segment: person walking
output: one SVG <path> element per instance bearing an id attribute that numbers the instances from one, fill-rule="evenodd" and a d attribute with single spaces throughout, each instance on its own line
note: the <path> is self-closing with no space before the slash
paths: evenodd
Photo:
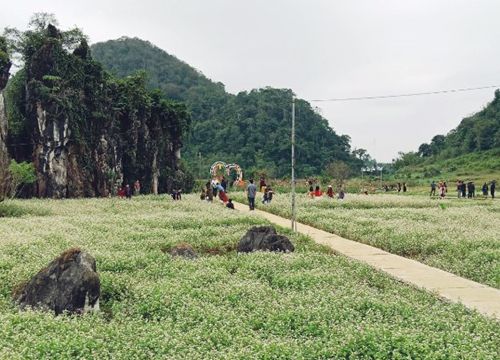
<path id="1" fill-rule="evenodd" d="M 134 183 L 134 196 L 136 196 L 140 195 L 141 185 L 139 180 L 137 179 Z"/>
<path id="2" fill-rule="evenodd" d="M 217 197 L 218 191 L 217 187 L 218 183 L 219 182 L 214 179 L 213 178 L 211 182 L 213 197 Z"/>
<path id="3" fill-rule="evenodd" d="M 264 177 L 262 176 L 260 177 L 259 186 L 259 192 L 263 192 L 264 187 L 266 187 L 266 182 Z"/>
<path id="4" fill-rule="evenodd" d="M 224 176 L 223 175 L 221 182 L 221 184 L 220 184 L 222 187 L 224 192 L 227 193 L 227 182 Z"/>
<path id="5" fill-rule="evenodd" d="M 439 194 L 441 199 L 444 199 L 446 195 L 446 188 L 443 182 L 440 182 L 439 187 Z"/>
<path id="6" fill-rule="evenodd" d="M 488 184 L 485 182 L 482 187 L 482 192 L 484 197 L 487 198 L 488 196 Z"/>
<path id="7" fill-rule="evenodd" d="M 490 189 L 490 193 L 493 200 L 495 197 L 496 184 L 496 180 L 494 180 L 491 182 Z"/>
<path id="8" fill-rule="evenodd" d="M 210 181 L 206 183 L 206 192 L 205 190 L 206 196 L 206 200 L 210 202 L 214 201 L 213 200 L 213 194 L 212 185 Z"/>
<path id="9" fill-rule="evenodd" d="M 466 186 L 465 181 L 461 181 L 461 196 L 462 198 L 466 198 Z"/>
<path id="10" fill-rule="evenodd" d="M 254 180 L 252 179 L 249 180 L 249 184 L 247 187 L 247 194 L 249 206 L 250 211 L 255 209 L 255 200 L 257 189 L 256 185 L 254 184 Z"/>
<path id="11" fill-rule="evenodd" d="M 466 186 L 467 188 L 467 198 L 472 198 L 472 182 L 469 181 Z"/>
<path id="12" fill-rule="evenodd" d="M 431 189 L 430 196 L 432 197 L 436 195 L 436 185 L 435 181 L 432 181 L 431 185 Z"/>
<path id="13" fill-rule="evenodd" d="M 272 189 L 269 185 L 266 189 L 267 189 L 267 202 L 268 204 L 271 203 L 271 202 L 273 198 L 273 194 L 274 194 Z"/>
<path id="14" fill-rule="evenodd" d="M 127 199 L 131 199 L 132 195 L 132 190 L 129 184 L 127 184 L 125 188 L 125 195 Z"/>

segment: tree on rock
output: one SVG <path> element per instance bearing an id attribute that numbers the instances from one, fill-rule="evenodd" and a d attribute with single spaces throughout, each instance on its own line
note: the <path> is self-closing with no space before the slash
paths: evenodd
<path id="1" fill-rule="evenodd" d="M 12 105 L 18 108 L 8 112 L 16 115 L 16 143 L 24 144 L 25 149 L 11 148 L 15 160 L 33 162 L 37 176 L 34 191 L 37 196 L 58 198 L 86 196 L 107 196 L 118 186 L 139 180 L 146 192 L 169 192 L 175 183 L 189 178 L 178 159 L 183 138 L 190 124 L 190 117 L 184 105 L 170 101 L 157 92 L 146 89 L 144 74 L 138 74 L 118 80 L 102 69 L 101 65 L 93 59 L 85 37 L 78 29 L 62 31 L 54 26 L 52 17 L 38 15 L 31 23 L 32 27 L 24 32 L 10 29 L 12 48 L 19 53 L 24 66 L 21 70 L 22 77 L 13 82 L 9 91 L 21 96 L 22 100 Z M 189 184 L 182 183 L 181 187 L 189 192 Z"/>

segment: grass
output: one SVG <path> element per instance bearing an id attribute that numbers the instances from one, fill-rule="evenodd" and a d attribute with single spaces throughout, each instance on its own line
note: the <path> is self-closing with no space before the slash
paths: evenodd
<path id="1" fill-rule="evenodd" d="M 320 359 L 342 358 L 387 359 L 418 358 L 449 359 L 461 358 L 494 359 L 499 358 L 500 324 L 458 305 L 445 303 L 432 295 L 400 283 L 364 265 L 333 254 L 304 236 L 290 234 L 287 230 L 279 229 L 280 233 L 289 234 L 297 250 L 291 254 L 256 253 L 237 255 L 233 247 L 250 226 L 265 223 L 262 219 L 203 202 L 194 195 L 174 203 L 167 197 L 142 197 L 131 200 L 101 199 L 51 201 L 15 201 L 16 205 L 43 209 L 51 215 L 2 218 L 0 225 L 0 359 L 72 358 L 175 359 Z M 95 256 L 101 280 L 101 312 L 82 316 L 59 316 L 38 312 L 19 312 L 11 300 L 11 291 L 62 252 L 70 247 L 80 247 Z M 189 244 L 201 254 L 197 260 L 174 259 L 163 251 L 179 243 Z M 221 249 L 217 256 L 210 249 Z"/>
<path id="2" fill-rule="evenodd" d="M 451 184 L 455 183 L 458 178 L 467 181 L 474 181 L 479 188 L 485 182 L 489 183 L 494 180 L 500 181 L 500 149 L 496 148 L 488 151 L 474 152 L 456 157 L 447 159 L 440 159 L 430 158 L 419 165 L 410 166 L 400 169 L 396 175 L 403 178 L 409 176 L 415 182 L 423 184 L 427 186 L 433 179 L 437 181 L 443 179 L 447 181 Z"/>
<path id="3" fill-rule="evenodd" d="M 479 282 L 495 287 L 500 289 L 500 202 L 496 200 L 474 199 L 476 200 L 450 198 L 445 200 L 431 199 L 425 196 L 369 195 L 356 195 L 348 194 L 343 202 L 326 198 L 312 200 L 303 196 L 298 196 L 298 220 L 305 223 L 350 239 L 369 244 L 395 254 L 401 255 Z M 288 194 L 278 194 L 271 205 L 266 206 L 265 210 L 287 217 L 290 217 L 290 198 Z M 241 194 L 234 196 L 238 200 L 244 200 Z"/>
<path id="4" fill-rule="evenodd" d="M 28 206 L 25 204 L 22 205 L 16 202 L 8 201 L 2 201 L 0 204 L 0 218 L 7 217 L 20 217 L 28 215 L 41 216 L 49 215 L 49 211 L 45 209 L 38 207 L 32 206 Z"/>

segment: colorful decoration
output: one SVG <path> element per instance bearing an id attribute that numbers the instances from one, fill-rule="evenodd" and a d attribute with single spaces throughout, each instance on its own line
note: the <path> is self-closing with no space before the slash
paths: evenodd
<path id="1" fill-rule="evenodd" d="M 241 183 L 239 184 L 243 183 L 243 172 L 241 168 L 238 164 L 234 163 L 230 164 L 227 164 L 221 161 L 218 161 L 211 165 L 210 172 L 212 178 L 216 178 L 217 176 L 217 172 L 221 170 L 223 170 L 225 174 L 229 177 L 231 172 L 231 171 L 235 171 L 237 175 L 237 177 L 236 182 Z"/>

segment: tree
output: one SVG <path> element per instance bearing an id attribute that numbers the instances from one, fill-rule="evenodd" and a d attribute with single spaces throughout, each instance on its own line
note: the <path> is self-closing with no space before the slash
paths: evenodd
<path id="1" fill-rule="evenodd" d="M 85 36 L 71 30 L 67 31 L 56 29 L 52 16 L 35 16 L 28 31 L 11 31 L 13 48 L 19 53 L 24 65 L 8 88 L 13 100 L 9 112 L 15 141 L 23 146 L 13 146 L 9 149 L 18 163 L 33 161 L 35 168 L 37 185 L 34 189 L 39 197 L 107 196 L 112 190 L 115 182 L 122 184 L 140 180 L 146 192 L 154 187 L 161 192 L 168 192 L 175 186 L 189 192 L 192 187 L 192 179 L 179 162 L 179 152 L 190 125 L 190 116 L 185 106 L 165 98 L 161 92 L 147 89 L 144 71 L 118 80 L 103 70 L 102 66 L 92 58 Z M 54 131 L 46 131 L 38 125 L 41 116 L 45 127 Z M 19 190 L 15 183 L 14 191 Z"/>
<path id="2" fill-rule="evenodd" d="M 17 163 L 15 160 L 11 160 L 11 162 L 9 166 L 9 170 L 11 175 L 11 198 L 15 197 L 23 190 L 24 186 L 32 184 L 37 180 L 35 169 L 32 163 L 24 162 Z"/>
<path id="3" fill-rule="evenodd" d="M 344 161 L 338 160 L 327 165 L 325 172 L 327 175 L 333 178 L 336 184 L 337 189 L 341 189 L 344 184 L 346 179 L 350 176 L 351 168 Z"/>
<path id="4" fill-rule="evenodd" d="M 424 143 L 419 146 L 418 151 L 419 156 L 424 157 L 428 157 L 432 155 L 432 149 L 431 145 L 427 144 L 428 143 Z"/>
<path id="5" fill-rule="evenodd" d="M 291 108 L 293 93 L 291 89 L 277 89 L 268 87 L 249 91 L 243 91 L 235 95 L 225 92 L 223 84 L 211 81 L 192 67 L 148 42 L 139 39 L 122 38 L 92 45 L 92 53 L 107 69 L 120 76 L 128 76 L 139 70 L 145 70 L 148 75 L 147 82 L 149 87 L 159 87 L 166 96 L 183 101 L 191 115 L 192 123 L 188 138 L 184 140 L 183 159 L 195 169 L 200 167 L 199 153 L 205 159 L 225 161 L 227 163 L 235 162 L 242 166 L 246 174 L 254 172 L 265 171 L 270 175 L 280 177 L 288 175 L 290 170 Z M 357 155 L 351 153 L 349 136 L 337 134 L 329 125 L 328 121 L 305 100 L 297 99 L 296 104 L 296 168 L 298 176 L 317 175 L 334 159 L 342 160 L 354 169 L 362 167 L 362 161 L 355 156 L 365 157 L 360 151 Z"/>
<path id="6" fill-rule="evenodd" d="M 432 138 L 430 145 L 432 152 L 433 155 L 437 155 L 438 153 L 444 149 L 445 145 L 445 141 L 446 139 L 444 135 L 437 135 Z"/>

